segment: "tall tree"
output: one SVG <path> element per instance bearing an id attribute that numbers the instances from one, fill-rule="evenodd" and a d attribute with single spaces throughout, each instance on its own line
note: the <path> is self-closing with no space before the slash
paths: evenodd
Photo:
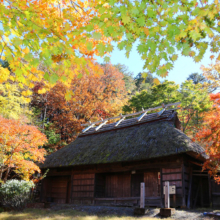
<path id="1" fill-rule="evenodd" d="M 40 172 L 39 167 L 34 162 L 43 162 L 45 153 L 46 153 L 44 149 L 38 147 L 45 144 L 47 140 L 44 134 L 41 133 L 35 126 L 27 125 L 24 121 L 20 120 L 10 119 L 6 119 L 0 116 L 0 182 L 16 176 L 20 178 L 28 180 L 32 174 L 36 172 Z"/>
<path id="2" fill-rule="evenodd" d="M 138 73 L 136 77 L 135 78 L 136 91 L 139 92 L 143 91 L 141 90 L 146 90 L 150 91 L 150 90 L 154 83 L 154 76 L 153 78 L 152 74 L 148 73 L 149 74 L 143 73 Z"/>
<path id="3" fill-rule="evenodd" d="M 188 80 L 192 80 L 194 84 L 203 83 L 207 80 L 206 79 L 202 74 L 195 73 L 193 73 L 189 75 L 187 79 Z"/>
<path id="4" fill-rule="evenodd" d="M 119 63 L 120 64 L 115 65 L 116 68 L 122 73 L 123 73 L 124 76 L 123 81 L 124 79 L 126 89 L 129 96 L 130 96 L 134 95 L 136 91 L 136 87 L 134 78 L 133 77 L 133 73 L 129 71 L 128 67 L 124 65 Z"/>
<path id="5" fill-rule="evenodd" d="M 66 92 L 67 88 L 65 84 L 58 83 L 50 91 L 45 94 L 39 94 L 36 92 L 40 90 L 40 86 L 35 87 L 35 95 L 32 102 L 32 105 L 41 109 L 42 119 L 46 119 L 53 124 L 51 128 L 55 129 L 56 133 L 60 134 L 62 143 L 59 143 L 53 146 L 55 149 L 63 147 L 63 142 L 69 143 L 74 140 L 78 132 L 82 130 L 81 124 L 93 120 L 100 120 L 100 118 L 105 118 L 120 113 L 121 107 L 124 103 L 126 99 L 126 91 L 122 73 L 118 71 L 118 69 L 111 65 L 101 65 L 96 64 L 97 70 L 102 69 L 103 74 L 99 75 L 91 69 L 88 75 L 83 72 L 81 78 L 75 76 L 71 84 L 71 90 L 73 97 L 66 97 Z M 75 71 L 73 67 L 71 71 Z"/>
<path id="6" fill-rule="evenodd" d="M 195 134 L 197 129 L 202 123 L 202 119 L 201 114 L 206 111 L 210 109 L 211 105 L 208 94 L 207 89 L 200 84 L 194 84 L 192 80 L 183 82 L 181 88 L 173 82 L 165 80 L 163 83 L 153 86 L 150 93 L 146 91 L 142 91 L 141 93 L 134 96 L 128 101 L 128 105 L 123 106 L 123 110 L 126 112 L 137 111 L 141 111 L 143 107 L 145 109 L 158 106 L 162 104 L 162 103 L 166 104 L 170 103 L 181 102 L 178 111 L 180 119 L 182 123 L 182 131 L 191 135 Z"/>
<path id="7" fill-rule="evenodd" d="M 220 158 L 220 141 L 219 143 L 220 137 L 220 93 L 216 93 L 218 94 L 212 94 L 210 95 L 210 99 L 214 102 L 211 111 L 208 112 L 204 114 L 204 120 L 203 125 L 197 133 L 195 139 L 197 141 L 203 146 L 205 147 L 206 152 L 209 156 L 209 158 L 204 164 L 203 169 L 208 169 L 210 174 L 214 176 L 217 181 L 220 182 L 220 177 L 216 175 L 219 170 Z"/>

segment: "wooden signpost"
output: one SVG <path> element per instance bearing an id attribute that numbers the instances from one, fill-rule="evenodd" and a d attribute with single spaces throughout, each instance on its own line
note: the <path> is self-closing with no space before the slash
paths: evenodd
<path id="1" fill-rule="evenodd" d="M 140 208 L 138 207 L 134 209 L 134 215 L 142 215 L 146 214 L 148 210 L 145 209 L 145 183 L 143 182 L 141 183 L 140 184 Z"/>
<path id="2" fill-rule="evenodd" d="M 173 214 L 175 209 L 171 209 L 170 206 L 170 194 L 176 194 L 176 190 L 175 186 L 171 186 L 169 185 L 169 181 L 166 181 L 165 184 L 164 188 L 165 200 L 165 208 L 161 208 L 160 211 L 160 215 L 164 217 L 169 217 Z"/>
<path id="3" fill-rule="evenodd" d="M 145 183 L 143 183 L 145 182 L 141 183 L 141 187 L 140 202 L 140 208 L 144 208 L 145 206 Z"/>

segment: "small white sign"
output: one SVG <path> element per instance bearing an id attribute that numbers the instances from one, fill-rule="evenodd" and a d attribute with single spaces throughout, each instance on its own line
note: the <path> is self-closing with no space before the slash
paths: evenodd
<path id="1" fill-rule="evenodd" d="M 173 186 L 169 186 L 169 194 L 176 194 L 176 187 L 174 184 Z M 163 194 L 165 194 L 165 185 L 163 188 Z"/>

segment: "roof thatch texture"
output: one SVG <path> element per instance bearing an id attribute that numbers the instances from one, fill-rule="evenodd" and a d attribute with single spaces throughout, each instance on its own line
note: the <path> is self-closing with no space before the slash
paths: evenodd
<path id="1" fill-rule="evenodd" d="M 130 161 L 146 160 L 147 159 L 173 155 L 181 153 L 193 153 L 196 155 L 201 153 L 205 150 L 194 142 L 181 131 L 175 127 L 174 123 L 176 115 L 175 113 L 166 111 L 165 115 L 167 115 L 164 119 L 161 115 L 158 120 L 154 121 L 135 124 L 117 129 L 112 127 L 113 130 L 106 130 L 98 133 L 94 133 L 80 136 L 73 142 L 69 145 L 48 156 L 45 162 L 41 167 L 42 168 L 62 167 L 78 165 L 99 164 Z M 108 127 L 112 125 L 105 125 Z"/>

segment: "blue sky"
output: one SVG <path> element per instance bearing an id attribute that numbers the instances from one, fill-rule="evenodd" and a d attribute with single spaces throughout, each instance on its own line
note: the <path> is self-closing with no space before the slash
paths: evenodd
<path id="1" fill-rule="evenodd" d="M 210 51 L 207 51 L 200 63 L 195 63 L 192 58 L 183 56 L 180 56 L 174 64 L 174 66 L 173 70 L 171 70 L 166 78 L 161 78 L 154 74 L 154 76 L 159 78 L 160 80 L 164 80 L 166 79 L 171 81 L 175 81 L 178 84 L 180 84 L 187 79 L 188 76 L 192 73 L 202 73 L 201 69 L 200 69 L 202 65 L 207 66 L 213 62 L 212 60 L 211 62 L 210 56 L 212 55 Z M 130 58 L 126 58 L 125 53 L 125 51 L 121 51 L 116 48 L 118 47 L 115 47 L 113 52 L 111 54 L 111 62 L 113 65 L 118 63 L 123 64 L 127 66 L 131 72 L 133 72 L 134 76 L 138 74 L 139 72 L 143 72 L 144 61 L 141 58 L 136 49 L 137 45 L 138 44 L 135 44 L 130 54 Z M 101 58 L 96 61 L 101 62 Z"/>

